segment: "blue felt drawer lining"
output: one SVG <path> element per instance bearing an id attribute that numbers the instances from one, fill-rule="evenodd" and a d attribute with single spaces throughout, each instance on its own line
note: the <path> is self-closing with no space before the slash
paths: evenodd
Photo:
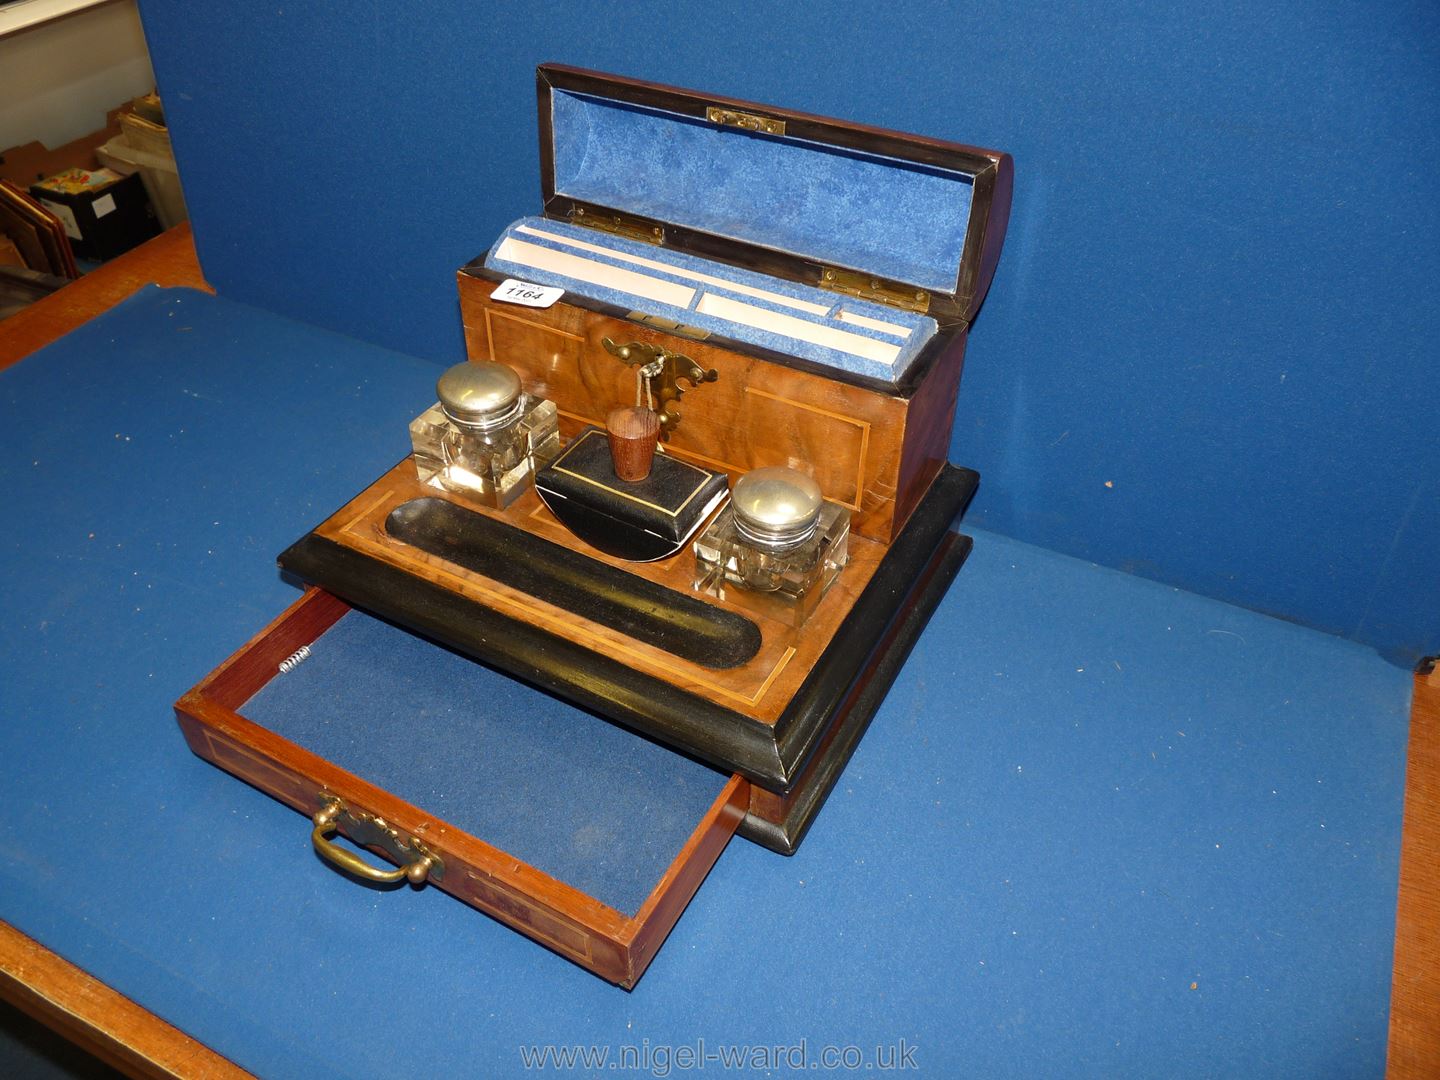
<path id="1" fill-rule="evenodd" d="M 287 674 L 277 675 L 240 710 L 254 722 L 628 915 L 636 912 L 727 783 L 728 777 L 473 661 L 360 612 L 351 611 L 311 645 L 311 656 Z"/>

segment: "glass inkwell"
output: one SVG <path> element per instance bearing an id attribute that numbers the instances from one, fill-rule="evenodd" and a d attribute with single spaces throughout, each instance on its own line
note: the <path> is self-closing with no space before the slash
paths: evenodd
<path id="1" fill-rule="evenodd" d="M 727 587 L 745 591 L 747 599 L 762 600 L 761 607 L 794 626 L 804 623 L 846 562 L 850 515 L 844 508 L 824 500 L 814 479 L 787 467 L 768 467 L 750 471 L 736 482 L 729 503 L 695 541 L 696 589 L 724 599 Z"/>
<path id="2" fill-rule="evenodd" d="M 518 373 L 506 365 L 492 362 L 463 362 L 444 371 L 437 384 L 438 401 L 413 421 L 410 428 L 418 477 L 422 483 L 468 497 L 487 506 L 504 509 L 532 484 L 535 472 L 549 463 L 559 452 L 558 414 L 554 403 L 523 393 Z"/>

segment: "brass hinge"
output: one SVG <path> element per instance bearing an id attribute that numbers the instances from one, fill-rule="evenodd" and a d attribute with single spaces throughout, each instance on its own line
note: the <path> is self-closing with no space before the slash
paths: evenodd
<path id="1" fill-rule="evenodd" d="M 928 312 L 930 297 L 927 291 L 885 281 L 864 273 L 836 268 L 822 268 L 819 284 L 824 288 L 918 313 Z"/>
<path id="2" fill-rule="evenodd" d="M 660 226 L 612 212 L 594 212 L 582 206 L 574 206 L 569 213 L 569 221 L 573 224 L 585 226 L 630 239 L 658 245 L 664 243 L 664 229 Z"/>
<path id="3" fill-rule="evenodd" d="M 786 121 L 744 113 L 719 107 L 711 106 L 706 109 L 706 119 L 713 123 L 772 135 L 784 135 L 786 131 Z"/>

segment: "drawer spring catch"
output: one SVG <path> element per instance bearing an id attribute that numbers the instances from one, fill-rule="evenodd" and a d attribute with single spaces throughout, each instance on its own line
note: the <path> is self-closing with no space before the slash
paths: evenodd
<path id="1" fill-rule="evenodd" d="M 287 674 L 311 655 L 310 645 L 304 645 L 279 663 L 278 668 L 280 673 Z"/>

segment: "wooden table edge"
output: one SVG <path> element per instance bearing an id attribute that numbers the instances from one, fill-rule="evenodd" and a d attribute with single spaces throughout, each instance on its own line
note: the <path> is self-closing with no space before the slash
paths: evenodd
<path id="1" fill-rule="evenodd" d="M 119 303 L 145 285 L 186 286 L 213 292 L 204 278 L 196 256 L 190 225 L 184 222 L 23 309 L 0 322 L 0 370 L 10 366 Z"/>
<path id="2" fill-rule="evenodd" d="M 1434 673 L 1415 677 L 1410 719 L 1389 1028 L 1387 1075 L 1390 1080 L 1429 1080 L 1440 1075 L 1440 667 Z"/>
<path id="3" fill-rule="evenodd" d="M 201 1076 L 215 1080 L 242 1080 L 252 1075 L 3 921 L 0 921 L 0 998 L 110 1066 L 134 1078 L 185 1078 Z"/>

